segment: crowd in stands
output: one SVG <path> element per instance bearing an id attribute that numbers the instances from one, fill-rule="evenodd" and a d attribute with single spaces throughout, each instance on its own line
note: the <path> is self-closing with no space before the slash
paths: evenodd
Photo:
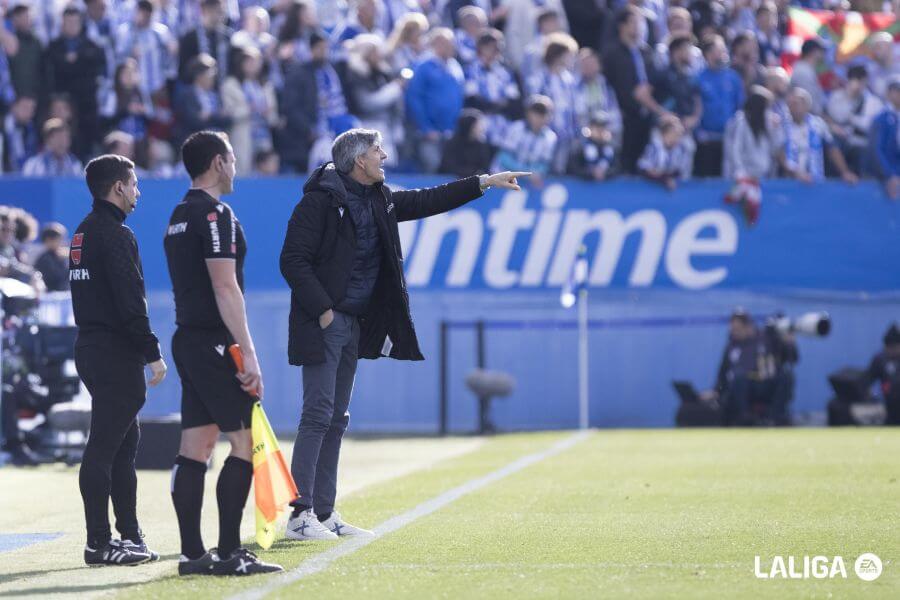
<path id="1" fill-rule="evenodd" d="M 37 292 L 46 292 L 65 291 L 69 289 L 68 272 L 68 249 L 66 246 L 68 233 L 64 226 L 55 222 L 46 223 L 38 232 L 38 221 L 30 213 L 17 207 L 0 205 L 0 280 L 5 278 L 14 279 L 29 285 Z"/>
<path id="2" fill-rule="evenodd" d="M 900 109 L 900 59 L 891 33 L 874 33 L 856 58 L 835 66 L 831 41 L 815 38 L 806 40 L 790 72 L 782 67 L 789 1 L 783 0 L 92 0 L 72 3 L 55 0 L 9 1 L 0 33 L 0 97 L 3 172 L 34 176 L 79 175 L 86 159 L 106 151 L 133 157 L 141 173 L 162 177 L 183 174 L 177 156 L 180 143 L 194 131 L 212 128 L 230 133 L 240 174 L 302 173 L 330 158 L 330 142 L 343 131 L 359 126 L 381 130 L 390 167 L 408 172 L 443 172 L 462 176 L 494 168 L 532 170 L 535 185 L 548 175 L 568 173 L 599 181 L 618 174 L 642 175 L 671 189 L 688 177 L 729 177 L 740 183 L 777 175 L 809 182 L 835 176 L 851 183 L 864 176 L 881 177 L 892 196 L 900 195 L 898 116 Z M 872 9 L 872 1 L 800 0 L 807 8 Z M 821 73 L 827 63 L 834 75 L 823 88 Z M 895 10 L 889 1 L 875 10 Z"/>

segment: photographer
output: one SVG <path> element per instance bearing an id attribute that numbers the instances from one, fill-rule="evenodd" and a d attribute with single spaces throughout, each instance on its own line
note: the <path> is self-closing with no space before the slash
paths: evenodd
<path id="1" fill-rule="evenodd" d="M 787 407 L 792 398 L 794 385 L 793 366 L 799 359 L 793 334 L 781 332 L 771 322 L 761 330 L 757 328 L 748 312 L 738 309 L 731 316 L 729 327 L 729 337 L 719 368 L 715 389 L 711 394 L 719 403 L 723 410 L 723 424 L 727 426 L 742 426 L 759 424 L 772 425 L 789 425 L 790 421 Z"/>
<path id="2" fill-rule="evenodd" d="M 883 350 L 874 356 L 867 370 L 867 387 L 876 381 L 880 382 L 886 410 L 885 425 L 900 425 L 900 326 L 894 322 L 885 334 L 883 340 Z"/>

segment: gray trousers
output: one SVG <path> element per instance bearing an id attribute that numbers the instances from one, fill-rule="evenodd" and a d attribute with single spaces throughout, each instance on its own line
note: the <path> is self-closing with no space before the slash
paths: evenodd
<path id="1" fill-rule="evenodd" d="M 300 422 L 292 456 L 291 472 L 300 493 L 299 503 L 313 507 L 316 513 L 320 515 L 332 512 L 335 503 L 338 462 L 342 438 L 349 421 L 349 407 L 356 369 L 360 326 L 355 316 L 335 311 L 333 321 L 324 331 L 326 359 L 324 363 L 302 366 L 303 392 L 303 404 Z"/>

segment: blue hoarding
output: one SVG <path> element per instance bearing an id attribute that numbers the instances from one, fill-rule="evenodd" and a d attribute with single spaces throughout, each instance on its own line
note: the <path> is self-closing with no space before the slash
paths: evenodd
<path id="1" fill-rule="evenodd" d="M 592 425 L 658 426 L 671 424 L 675 402 L 668 384 L 672 378 L 694 379 L 699 385 L 711 382 L 724 339 L 724 326 L 690 318 L 723 315 L 737 303 L 759 312 L 829 309 L 835 316 L 835 332 L 829 340 L 802 341 L 797 400 L 798 409 L 820 409 L 828 395 L 825 373 L 846 363 L 860 364 L 869 359 L 888 320 L 899 317 L 897 293 L 900 288 L 900 204 L 889 202 L 874 182 L 851 186 L 832 182 L 811 186 L 785 181 L 764 182 L 761 223 L 748 229 L 737 210 L 722 204 L 727 181 L 693 181 L 670 193 L 647 182 L 622 180 L 600 185 L 559 179 L 539 190 L 528 187 L 521 192 L 490 191 L 485 197 L 451 213 L 401 226 L 413 311 L 427 363 L 366 362 L 361 366 L 353 401 L 353 429 L 431 431 L 437 427 L 437 332 L 441 319 L 569 319 L 574 316 L 558 307 L 558 291 L 581 244 L 586 245 L 590 261 L 591 317 L 598 319 L 632 318 L 635 324 L 592 332 Z M 286 365 L 288 295 L 277 266 L 287 218 L 300 196 L 302 178 L 240 179 L 228 200 L 244 225 L 249 244 L 246 277 L 249 318 L 266 372 L 269 412 L 277 430 L 294 428 L 299 410 L 299 371 Z M 574 332 L 501 330 L 488 333 L 488 364 L 511 372 L 519 379 L 516 394 L 496 407 L 500 427 L 565 427 L 576 423 Z M 140 241 L 154 325 L 166 347 L 173 328 L 172 302 L 161 239 L 173 205 L 182 197 L 187 181 L 142 181 L 139 209 L 128 221 Z M 82 181 L 1 180 L 0 202 L 24 206 L 43 220 L 54 218 L 73 229 L 88 208 L 90 199 Z M 463 430 L 475 424 L 474 400 L 460 382 L 474 362 L 472 332 L 459 331 L 451 338 L 451 426 Z M 147 412 L 178 410 L 178 387 L 174 377 L 148 402 Z M 440 183 L 439 178 L 390 176 L 394 186 L 413 187 Z"/>

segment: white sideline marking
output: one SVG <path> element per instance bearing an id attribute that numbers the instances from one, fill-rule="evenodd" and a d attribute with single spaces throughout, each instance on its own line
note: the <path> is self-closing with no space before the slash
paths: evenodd
<path id="1" fill-rule="evenodd" d="M 480 489 L 543 460 L 567 450 L 587 437 L 590 431 L 579 431 L 554 444 L 545 450 L 522 457 L 486 475 L 470 480 L 378 525 L 373 531 L 374 536 L 366 538 L 350 538 L 326 551 L 309 558 L 293 569 L 270 579 L 268 584 L 230 596 L 227 600 L 259 600 L 282 587 L 324 570 L 337 559 L 355 552 L 380 538 L 440 509 L 464 496 Z"/>

